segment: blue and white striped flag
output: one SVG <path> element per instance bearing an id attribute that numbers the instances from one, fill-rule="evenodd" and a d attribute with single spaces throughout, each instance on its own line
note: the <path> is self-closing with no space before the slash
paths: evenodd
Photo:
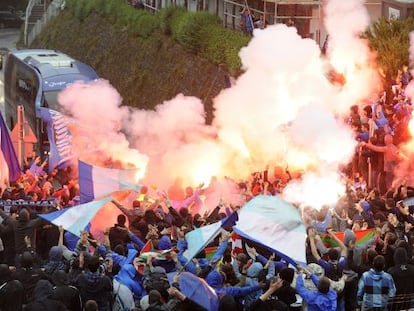
<path id="1" fill-rule="evenodd" d="M 80 195 L 80 203 L 86 203 L 98 198 L 105 196 L 117 191 L 132 190 L 139 192 L 142 185 L 135 183 L 136 175 L 139 170 L 134 169 L 130 170 L 113 169 L 94 166 L 79 160 L 78 162 Z"/>
<path id="2" fill-rule="evenodd" d="M 215 223 L 198 228 L 191 231 L 186 234 L 185 238 L 187 242 L 187 247 L 186 256 L 189 262 L 201 251 L 218 236 L 221 232 L 223 228 L 231 228 L 236 222 L 238 217 L 237 212 L 233 212 L 231 215 L 224 219 Z"/>
<path id="3" fill-rule="evenodd" d="M 239 219 L 233 229 L 237 234 L 256 243 L 260 244 L 294 265 L 298 263 L 302 264 L 306 263 L 305 245 L 306 235 L 306 230 L 302 222 L 299 212 L 294 206 L 279 198 L 272 196 L 259 195 L 255 197 L 243 206 L 239 213 Z"/>
<path id="4" fill-rule="evenodd" d="M 50 145 L 50 151 L 48 164 L 49 166 L 49 171 L 52 171 L 55 167 L 62 168 L 69 166 L 71 162 L 75 155 L 72 149 L 72 136 L 67 126 L 67 122 L 66 117 L 62 114 L 52 109 L 40 107 L 39 109 L 41 118 L 47 125 L 48 134 L 48 138 Z"/>
<path id="5" fill-rule="evenodd" d="M 83 204 L 46 214 L 39 214 L 38 216 L 48 221 L 57 226 L 61 225 L 66 231 L 68 231 L 77 236 L 80 236 L 80 231 L 84 230 L 87 226 L 92 220 L 96 214 L 104 205 L 112 200 L 111 196 L 104 199 Z"/>

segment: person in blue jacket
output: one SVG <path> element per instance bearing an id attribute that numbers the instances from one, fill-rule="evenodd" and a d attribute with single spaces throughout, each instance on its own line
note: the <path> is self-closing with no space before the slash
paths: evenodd
<path id="1" fill-rule="evenodd" d="M 337 305 L 337 293 L 332 289 L 330 289 L 330 282 L 329 278 L 325 277 L 318 278 L 315 274 L 309 274 L 312 280 L 318 290 L 316 291 L 307 289 L 304 285 L 303 275 L 300 273 L 296 281 L 296 291 L 308 305 L 308 311 L 336 311 Z M 299 268 L 299 272 L 304 272 L 308 274 L 310 273 L 305 270 Z"/>
<path id="2" fill-rule="evenodd" d="M 216 270 L 212 270 L 206 277 L 206 282 L 213 288 L 218 296 L 221 297 L 228 295 L 238 298 L 244 297 L 249 294 L 258 291 L 266 286 L 265 282 L 260 283 L 256 285 L 241 287 L 230 287 L 224 286 L 225 278 L 225 274 Z"/>
<path id="3" fill-rule="evenodd" d="M 185 267 L 186 271 L 192 273 L 196 275 L 200 274 L 201 271 L 205 269 L 210 265 L 211 269 L 214 269 L 217 264 L 219 260 L 223 255 L 228 245 L 228 241 L 232 235 L 225 231 L 222 235 L 219 246 L 215 254 L 209 260 L 205 258 L 205 254 L 204 250 L 195 256 L 195 260 L 188 261 L 184 254 L 184 253 L 187 248 L 187 240 L 177 240 L 177 247 L 179 251 L 178 254 L 178 259 L 183 267 Z"/>
<path id="4" fill-rule="evenodd" d="M 143 287 L 142 280 L 143 276 L 138 272 L 136 266 L 131 263 L 127 263 L 122 266 L 120 272 L 113 279 L 129 288 L 133 295 L 135 299 L 140 299 L 147 294 L 146 293 Z"/>

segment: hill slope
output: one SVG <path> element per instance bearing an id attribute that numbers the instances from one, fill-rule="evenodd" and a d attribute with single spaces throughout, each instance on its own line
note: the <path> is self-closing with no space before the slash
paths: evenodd
<path id="1" fill-rule="evenodd" d="M 157 105 L 172 98 L 179 93 L 198 97 L 204 102 L 207 115 L 207 122 L 211 122 L 213 114 L 212 100 L 224 86 L 224 79 L 226 72 L 218 66 L 203 59 L 186 50 L 171 38 L 160 33 L 155 33 L 149 38 L 136 37 L 129 35 L 127 29 L 119 29 L 97 15 L 91 15 L 81 23 L 68 12 L 63 11 L 59 16 L 50 22 L 46 28 L 30 47 L 35 48 L 47 48 L 60 50 L 92 66 L 102 78 L 109 80 L 122 96 L 124 105 L 145 109 L 152 109 Z"/>

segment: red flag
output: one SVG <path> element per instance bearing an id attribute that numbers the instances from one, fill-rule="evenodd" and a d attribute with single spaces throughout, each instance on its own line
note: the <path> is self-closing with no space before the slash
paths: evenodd
<path id="1" fill-rule="evenodd" d="M 154 247 L 153 246 L 152 240 L 151 239 L 146 242 L 146 243 L 142 248 L 140 252 L 140 255 L 144 253 L 150 252 L 153 251 Z"/>

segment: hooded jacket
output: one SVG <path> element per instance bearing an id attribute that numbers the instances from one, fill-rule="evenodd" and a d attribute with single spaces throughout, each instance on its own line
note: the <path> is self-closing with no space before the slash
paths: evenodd
<path id="1" fill-rule="evenodd" d="M 363 306 L 366 308 L 383 307 L 387 306 L 389 299 L 395 296 L 396 290 L 395 285 L 393 279 L 391 275 L 383 271 L 379 272 L 373 269 L 371 269 L 364 273 L 360 279 L 358 285 L 358 289 L 357 296 L 359 301 L 362 301 Z"/>
<path id="2" fill-rule="evenodd" d="M 296 291 L 303 299 L 308 305 L 308 311 L 336 311 L 337 305 L 337 295 L 335 291 L 331 289 L 329 289 L 328 293 L 322 293 L 318 291 L 308 290 L 304 285 L 303 277 L 300 274 L 296 281 Z M 320 280 L 312 273 L 311 277 L 316 287 Z"/>
<path id="3" fill-rule="evenodd" d="M 113 288 L 112 281 L 108 276 L 102 275 L 98 272 L 91 272 L 87 270 L 85 273 L 78 275 L 74 282 L 74 286 L 78 288 L 83 302 L 84 303 L 89 300 L 95 300 L 97 303 L 100 311 L 109 311 L 111 308 L 111 304 Z"/>
<path id="4" fill-rule="evenodd" d="M 407 251 L 403 248 L 399 247 L 394 251 L 394 261 L 395 265 L 389 268 L 388 272 L 392 277 L 395 283 L 396 289 L 396 295 L 405 294 L 410 294 L 414 293 L 414 266 L 408 263 Z"/>
<path id="5" fill-rule="evenodd" d="M 18 220 L 14 219 L 10 216 L 0 209 L 0 216 L 3 218 L 8 220 L 11 224 L 13 228 L 15 239 L 15 248 L 16 254 L 22 254 L 26 249 L 26 245 L 24 239 L 27 235 L 32 241 L 33 239 L 34 229 L 40 226 L 43 222 L 41 218 L 38 218 L 30 220 L 30 214 L 26 208 L 22 208 L 19 213 Z"/>
<path id="6" fill-rule="evenodd" d="M 234 297 L 243 297 L 250 293 L 254 292 L 260 289 L 259 285 L 248 286 L 244 287 L 225 287 L 223 286 L 224 280 L 222 276 L 218 271 L 214 270 L 208 274 L 206 278 L 206 282 L 214 289 L 217 295 L 221 297 L 225 295 L 230 295 Z"/>
<path id="7" fill-rule="evenodd" d="M 54 272 L 59 270 L 66 271 L 67 267 L 66 264 L 63 259 L 63 248 L 60 246 L 54 246 L 50 249 L 49 254 L 49 262 L 44 266 L 46 274 L 52 275 Z"/>
<path id="8" fill-rule="evenodd" d="M 26 303 L 32 301 L 34 289 L 38 281 L 45 278 L 45 276 L 42 270 L 33 267 L 34 258 L 32 254 L 28 252 L 24 252 L 21 258 L 21 268 L 17 269 L 15 273 L 13 274 L 13 278 L 19 280 L 23 284 L 25 295 Z"/>
<path id="9" fill-rule="evenodd" d="M 52 285 L 49 281 L 45 280 L 39 280 L 34 290 L 34 294 L 35 300 L 26 306 L 24 310 L 33 311 L 58 311 L 63 310 L 61 311 L 67 310 L 65 306 L 62 302 L 55 300 L 51 298 L 53 292 Z"/>
<path id="10" fill-rule="evenodd" d="M 246 273 L 247 277 L 246 278 L 246 286 L 252 286 L 259 285 L 259 281 L 258 279 L 259 275 L 263 269 L 263 265 L 259 262 L 255 262 L 247 269 Z M 263 291 L 264 290 L 260 289 L 256 291 L 249 294 L 245 296 L 245 304 L 248 308 L 254 302 L 263 294 Z M 269 269 L 267 273 L 266 278 L 268 280 L 274 276 L 275 272 L 275 268 L 274 264 L 270 264 Z"/>
<path id="11" fill-rule="evenodd" d="M 140 298 L 147 294 L 146 293 L 143 287 L 142 282 L 141 276 L 138 274 L 134 265 L 129 263 L 123 265 L 119 273 L 115 276 L 115 280 L 129 288 L 133 294 L 135 298 Z"/>
<path id="12" fill-rule="evenodd" d="M 82 311 L 82 303 L 80 295 L 78 289 L 73 286 L 69 285 L 69 279 L 66 273 L 62 270 L 58 270 L 53 274 L 52 278 L 55 285 L 53 289 L 52 299 L 60 301 L 65 305 L 68 310 L 75 311 Z"/>
<path id="13" fill-rule="evenodd" d="M 112 255 L 113 263 L 118 265 L 122 267 L 123 265 L 127 264 L 131 264 L 138 253 L 138 251 L 132 248 L 128 248 L 128 251 L 127 256 L 120 255 L 114 252 L 112 252 Z M 106 256 L 107 251 L 100 251 L 104 248 L 100 247 L 102 248 L 99 248 L 100 253 L 102 256 Z"/>
<path id="14" fill-rule="evenodd" d="M 11 273 L 8 265 L 4 264 L 0 264 L 0 310 L 5 311 L 17 311 L 22 310 L 22 306 L 24 301 L 24 290 L 23 286 L 20 281 L 11 279 Z"/>

